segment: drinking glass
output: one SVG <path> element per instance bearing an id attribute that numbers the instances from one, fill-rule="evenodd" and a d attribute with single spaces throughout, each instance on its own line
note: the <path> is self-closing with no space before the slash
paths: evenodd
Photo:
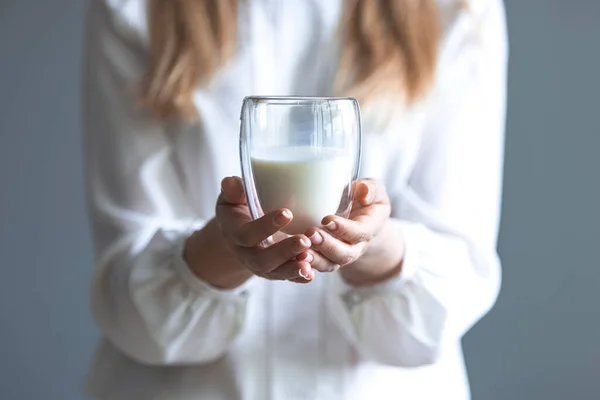
<path id="1" fill-rule="evenodd" d="M 348 218 L 353 197 L 352 182 L 357 179 L 360 167 L 362 134 L 359 104 L 355 98 L 327 97 L 253 97 L 244 98 L 241 112 L 240 153 L 242 172 L 249 207 L 252 217 L 256 219 L 275 209 L 288 208 L 293 214 L 292 222 L 281 230 L 286 234 L 304 233 L 309 227 L 320 226 L 323 217 L 334 214 Z"/>

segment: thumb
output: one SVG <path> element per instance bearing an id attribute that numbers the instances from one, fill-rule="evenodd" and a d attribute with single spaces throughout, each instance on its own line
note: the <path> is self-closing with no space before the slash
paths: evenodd
<path id="1" fill-rule="evenodd" d="M 219 197 L 219 204 L 232 204 L 241 205 L 246 204 L 246 199 L 244 187 L 243 183 L 241 178 L 232 176 L 224 178 L 221 183 L 221 194 Z"/>

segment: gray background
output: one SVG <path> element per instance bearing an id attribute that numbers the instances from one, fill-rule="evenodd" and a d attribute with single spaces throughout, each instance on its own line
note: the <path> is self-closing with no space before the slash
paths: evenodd
<path id="1" fill-rule="evenodd" d="M 504 263 L 504 287 L 497 306 L 464 340 L 475 400 L 527 400 L 600 399 L 600 339 L 598 244 L 600 191 L 598 187 L 600 132 L 598 100 L 600 61 L 600 2 L 593 0 L 509 0 L 507 6 L 511 48 L 504 210 L 500 244 L 500 250 Z M 80 97 L 79 93 L 81 37 L 85 3 L 77 0 L 32 1 L 20 0 L 0 0 L 0 399 L 81 400 L 80 387 L 97 334 L 89 314 L 88 292 L 92 269 L 91 251 L 83 201 L 79 122 Z"/>

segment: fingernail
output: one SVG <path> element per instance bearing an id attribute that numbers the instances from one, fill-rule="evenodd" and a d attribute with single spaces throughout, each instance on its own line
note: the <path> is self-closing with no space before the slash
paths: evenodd
<path id="1" fill-rule="evenodd" d="M 303 253 L 296 257 L 300 261 L 304 261 L 310 263 L 314 260 L 314 258 L 312 254 L 308 252 L 304 253 Z"/>
<path id="2" fill-rule="evenodd" d="M 300 239 L 300 243 L 305 247 L 310 247 L 311 245 L 311 240 L 310 242 L 307 238 L 303 237 Z"/>
<path id="3" fill-rule="evenodd" d="M 365 196 L 365 200 L 368 202 L 371 202 L 372 200 L 372 191 L 370 185 L 366 183 L 364 183 L 364 184 L 366 188 L 367 192 Z"/>
<path id="4" fill-rule="evenodd" d="M 304 273 L 301 267 L 298 271 L 298 275 L 306 280 L 310 280 L 310 273 Z"/>
<path id="5" fill-rule="evenodd" d="M 322 243 L 323 242 L 323 238 L 319 232 L 315 232 L 310 238 L 312 244 L 317 245 Z"/>
<path id="6" fill-rule="evenodd" d="M 221 192 L 224 192 L 227 184 L 227 178 L 224 178 L 221 182 Z"/>
<path id="7" fill-rule="evenodd" d="M 331 221 L 324 226 L 331 231 L 333 231 L 337 229 L 337 223 L 336 225 L 335 221 Z"/>
<path id="8" fill-rule="evenodd" d="M 274 224 L 277 226 L 282 226 L 286 224 L 292 217 L 292 213 L 288 210 L 284 210 L 275 216 L 274 220 Z"/>

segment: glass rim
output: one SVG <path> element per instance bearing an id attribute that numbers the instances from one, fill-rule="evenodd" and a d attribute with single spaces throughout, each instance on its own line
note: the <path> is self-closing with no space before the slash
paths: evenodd
<path id="1" fill-rule="evenodd" d="M 358 105 L 358 102 L 356 98 L 347 96 L 346 97 L 326 96 L 264 96 L 248 96 L 244 97 L 243 104 L 249 101 L 255 103 L 282 104 L 294 103 L 301 104 L 305 104 L 317 102 L 342 101 L 349 101 Z"/>

